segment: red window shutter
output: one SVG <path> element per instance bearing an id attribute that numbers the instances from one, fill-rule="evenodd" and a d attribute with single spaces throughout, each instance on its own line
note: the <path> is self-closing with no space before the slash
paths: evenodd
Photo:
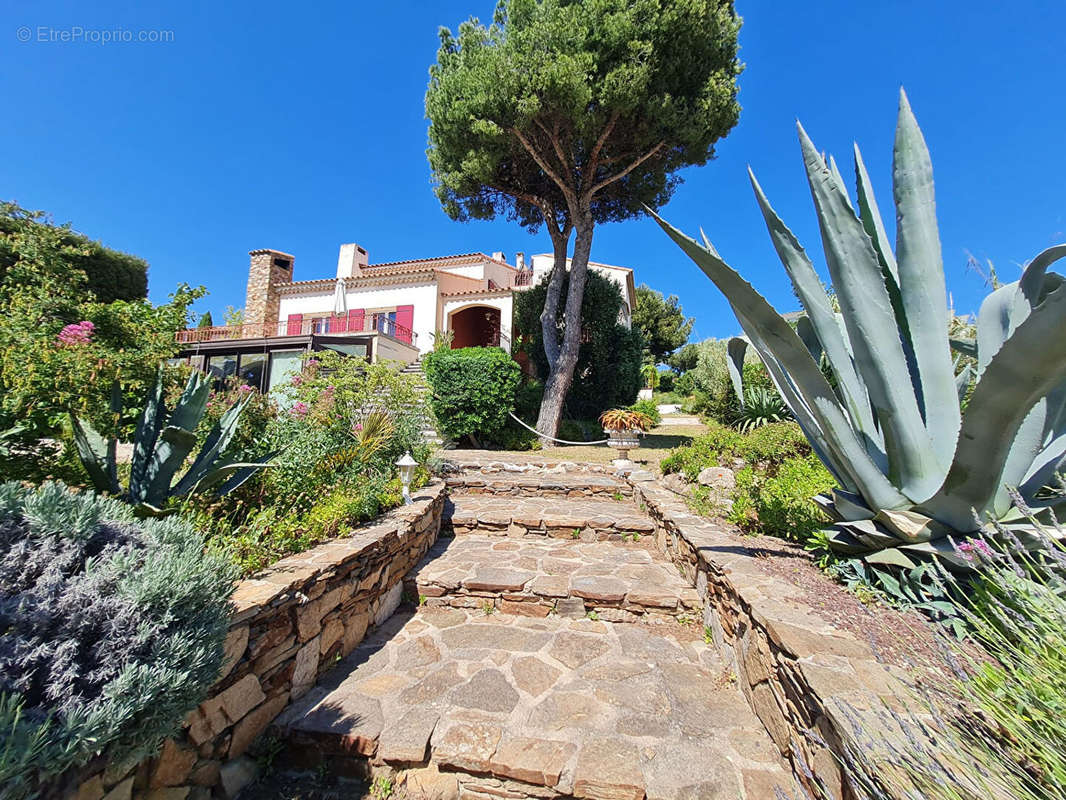
<path id="1" fill-rule="evenodd" d="M 411 343 L 412 339 L 413 313 L 414 309 L 414 305 L 405 305 L 396 307 L 396 338 L 407 343 Z"/>
<path id="2" fill-rule="evenodd" d="M 301 335 L 303 315 L 301 314 L 290 314 L 287 318 L 287 335 Z"/>
<path id="3" fill-rule="evenodd" d="M 334 315 L 330 320 L 330 333 L 343 332 L 347 331 L 347 324 L 348 320 L 346 316 L 342 315 Z"/>
<path id="4" fill-rule="evenodd" d="M 349 332 L 362 332 L 364 328 L 365 309 L 350 309 L 348 313 L 347 328 Z"/>

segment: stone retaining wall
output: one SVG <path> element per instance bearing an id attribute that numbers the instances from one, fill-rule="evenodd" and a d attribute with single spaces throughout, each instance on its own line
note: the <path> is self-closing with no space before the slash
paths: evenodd
<path id="1" fill-rule="evenodd" d="M 232 599 L 235 608 L 225 646 L 225 659 L 221 676 L 207 699 L 186 718 L 180 736 L 166 741 L 160 755 L 129 768 L 112 765 L 83 781 L 74 796 L 78 800 L 206 800 L 211 797 L 232 798 L 257 775 L 257 763 L 246 754 L 251 744 L 289 703 L 307 692 L 323 672 L 356 647 L 369 630 L 392 615 L 401 600 L 403 578 L 437 539 L 445 497 L 445 485 L 438 483 L 418 491 L 413 504 L 387 513 L 379 522 L 280 561 L 263 572 L 238 584 Z"/>
<path id="2" fill-rule="evenodd" d="M 849 798 L 836 756 L 866 718 L 877 731 L 876 714 L 883 701 L 895 706 L 908 692 L 897 671 L 879 662 L 870 646 L 813 614 L 791 584 L 761 569 L 752 553 L 718 523 L 692 514 L 679 496 L 651 482 L 634 483 L 636 499 L 644 504 L 657 526 L 657 543 L 695 587 L 704 607 L 704 624 L 711 630 L 717 648 L 733 661 L 741 689 L 783 756 L 791 760 L 796 776 L 801 779 L 809 772 L 826 783 L 834 800 Z"/>

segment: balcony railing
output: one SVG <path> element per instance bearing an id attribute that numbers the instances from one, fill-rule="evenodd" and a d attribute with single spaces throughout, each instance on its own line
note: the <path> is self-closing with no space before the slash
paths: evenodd
<path id="1" fill-rule="evenodd" d="M 521 270 L 514 275 L 513 284 L 514 287 L 523 287 L 532 285 L 533 281 L 533 272 L 529 270 Z"/>
<path id="2" fill-rule="evenodd" d="M 408 327 L 398 323 L 384 314 L 366 314 L 360 323 L 350 317 L 334 316 L 307 317 L 301 320 L 282 320 L 275 323 L 258 324 L 254 323 L 187 329 L 176 333 L 176 341 L 180 344 L 189 344 L 219 341 L 315 335 L 381 334 L 407 344 L 415 345 L 418 335 Z"/>

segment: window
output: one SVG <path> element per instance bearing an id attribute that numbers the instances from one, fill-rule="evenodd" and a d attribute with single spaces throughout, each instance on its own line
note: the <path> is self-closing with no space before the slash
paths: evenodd
<path id="1" fill-rule="evenodd" d="M 330 326 L 330 317 L 318 317 L 312 319 L 312 324 L 311 331 L 315 334 L 324 334 L 329 332 Z"/>
<path id="2" fill-rule="evenodd" d="M 323 349 L 332 350 L 350 356 L 363 358 L 367 357 L 367 344 L 347 344 L 323 343 Z"/>
<path id="3" fill-rule="evenodd" d="M 267 353 L 249 353 L 240 356 L 238 372 L 240 383 L 248 385 L 262 392 L 267 363 Z"/>
<path id="4" fill-rule="evenodd" d="M 272 392 L 279 386 L 288 382 L 292 377 L 300 372 L 302 367 L 302 356 L 305 350 L 283 350 L 270 353 L 270 366 L 268 388 L 268 392 Z"/>
<path id="5" fill-rule="evenodd" d="M 213 378 L 215 389 L 221 389 L 224 382 L 236 373 L 237 367 L 237 355 L 226 355 L 212 356 L 208 358 L 205 371 Z"/>

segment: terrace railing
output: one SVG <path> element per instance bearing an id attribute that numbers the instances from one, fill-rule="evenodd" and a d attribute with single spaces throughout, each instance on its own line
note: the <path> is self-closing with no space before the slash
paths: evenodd
<path id="1" fill-rule="evenodd" d="M 219 341 L 315 335 L 381 334 L 407 344 L 416 344 L 417 334 L 409 327 L 398 323 L 385 314 L 365 314 L 361 320 L 347 316 L 319 315 L 262 324 L 252 323 L 187 329 L 176 333 L 175 337 L 178 344 L 189 344 Z"/>

